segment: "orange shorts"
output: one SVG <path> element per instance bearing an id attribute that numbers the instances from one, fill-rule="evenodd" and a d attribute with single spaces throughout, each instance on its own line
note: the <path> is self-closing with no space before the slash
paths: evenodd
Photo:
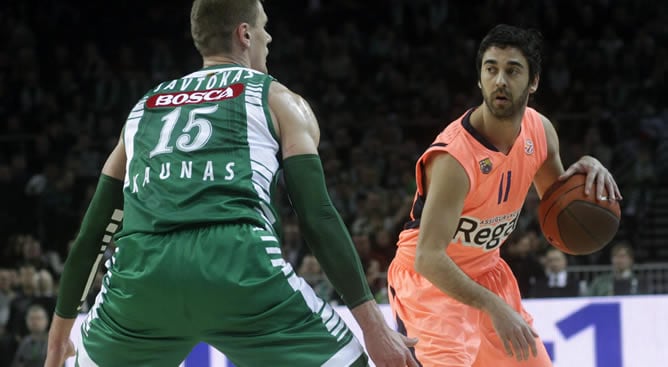
<path id="1" fill-rule="evenodd" d="M 408 337 L 418 337 L 419 341 L 415 348 L 416 357 L 423 367 L 483 367 L 487 366 L 504 367 L 538 367 L 553 366 L 541 340 L 537 338 L 538 356 L 521 362 L 506 354 L 503 344 L 497 335 L 490 319 L 484 312 L 455 300 L 446 295 L 421 275 L 393 260 L 388 271 L 388 280 L 391 307 L 399 325 L 404 327 Z M 507 264 L 501 259 L 495 268 L 473 279 L 478 283 L 497 294 L 522 315 L 528 323 L 532 325 L 533 319 L 522 307 L 519 290 L 515 277 Z"/>

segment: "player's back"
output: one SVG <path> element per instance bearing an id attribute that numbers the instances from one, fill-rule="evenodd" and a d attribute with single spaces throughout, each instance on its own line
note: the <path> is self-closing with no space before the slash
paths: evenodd
<path id="1" fill-rule="evenodd" d="M 268 106 L 268 92 L 272 77 L 256 71 L 235 65 L 219 65 L 206 68 L 176 80 L 162 83 L 147 93 L 131 111 L 123 132 L 127 161 L 124 189 L 124 223 L 120 236 L 138 232 L 157 233 L 212 223 L 249 223 L 265 227 L 274 223 L 276 216 L 271 204 L 271 194 L 279 167 L 278 156 L 279 147 Z"/>

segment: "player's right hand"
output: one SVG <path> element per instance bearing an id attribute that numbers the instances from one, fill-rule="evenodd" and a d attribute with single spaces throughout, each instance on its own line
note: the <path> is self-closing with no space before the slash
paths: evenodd
<path id="1" fill-rule="evenodd" d="M 535 358 L 537 354 L 536 338 L 539 336 L 528 323 L 513 309 L 505 302 L 499 301 L 497 305 L 488 312 L 497 334 L 503 343 L 506 352 L 508 356 L 515 356 L 518 361 L 523 361 L 529 359 L 531 353 Z"/>
<path id="2" fill-rule="evenodd" d="M 418 342 L 418 338 L 409 338 L 393 330 L 388 327 L 384 327 L 381 332 L 370 334 L 364 334 L 365 344 L 368 353 L 371 359 L 377 367 L 420 367 L 408 348 L 412 347 Z"/>

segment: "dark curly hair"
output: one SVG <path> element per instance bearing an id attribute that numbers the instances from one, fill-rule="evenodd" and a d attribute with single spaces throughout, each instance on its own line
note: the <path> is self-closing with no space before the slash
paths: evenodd
<path id="1" fill-rule="evenodd" d="M 542 60 L 541 53 L 543 39 L 541 34 L 538 30 L 532 29 L 526 29 L 504 24 L 499 24 L 489 31 L 480 44 L 477 55 L 476 62 L 478 75 L 479 79 L 483 55 L 490 47 L 497 47 L 501 48 L 512 47 L 519 49 L 523 54 L 529 63 L 529 79 L 531 83 L 540 73 Z"/>

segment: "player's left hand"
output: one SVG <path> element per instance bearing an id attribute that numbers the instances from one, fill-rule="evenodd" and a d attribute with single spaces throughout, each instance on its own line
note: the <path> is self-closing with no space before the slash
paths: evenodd
<path id="1" fill-rule="evenodd" d="M 597 159 L 591 156 L 585 155 L 576 162 L 571 165 L 559 178 L 560 182 L 577 173 L 582 173 L 586 174 L 585 189 L 585 194 L 589 196 L 592 191 L 592 185 L 596 184 L 595 194 L 597 200 L 601 201 L 606 200 L 622 200 L 622 196 L 618 187 L 614 179 L 608 169 L 601 164 Z"/>
<path id="2" fill-rule="evenodd" d="M 384 325 L 380 330 L 372 334 L 364 333 L 364 338 L 367 351 L 369 356 L 376 366 L 381 367 L 418 367 L 419 365 L 415 360 L 408 348 L 414 347 L 418 341 L 417 338 L 409 338 L 393 330 Z"/>

